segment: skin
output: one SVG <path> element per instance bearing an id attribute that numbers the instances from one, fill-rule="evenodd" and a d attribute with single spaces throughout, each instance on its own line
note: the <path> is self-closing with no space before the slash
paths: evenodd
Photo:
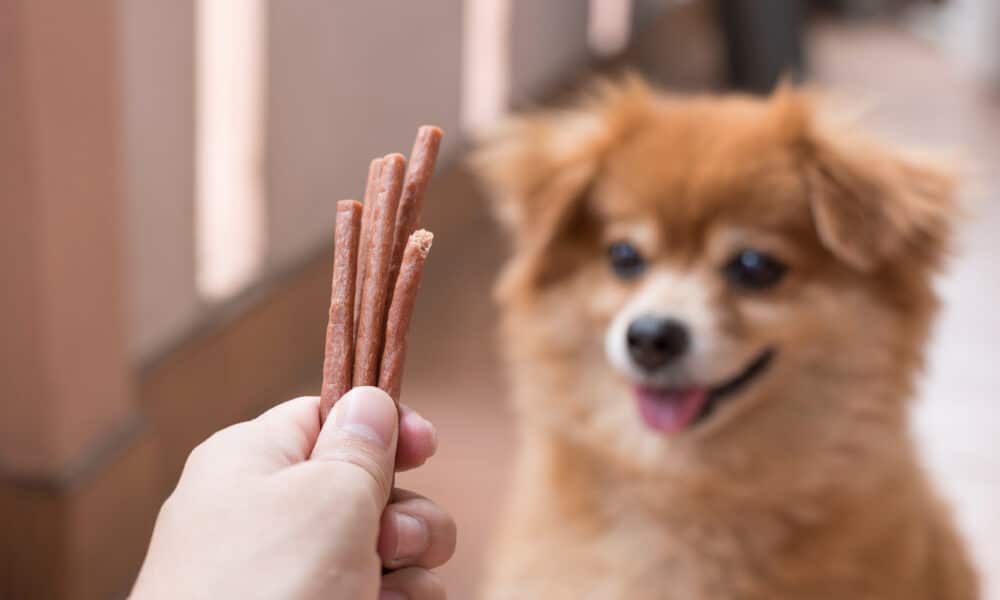
<path id="1" fill-rule="evenodd" d="M 421 466 L 437 450 L 434 427 L 405 406 L 399 412 L 388 395 L 376 388 L 364 387 L 351 390 L 338 402 L 325 423 L 319 421 L 319 397 L 300 397 L 277 406 L 255 419 L 220 430 L 192 451 L 178 484 L 160 511 L 147 555 L 131 597 L 138 600 L 158 598 L 242 598 L 434 600 L 445 598 L 444 588 L 431 569 L 446 563 L 455 550 L 455 524 L 448 512 L 415 492 L 392 488 L 392 472 Z"/>

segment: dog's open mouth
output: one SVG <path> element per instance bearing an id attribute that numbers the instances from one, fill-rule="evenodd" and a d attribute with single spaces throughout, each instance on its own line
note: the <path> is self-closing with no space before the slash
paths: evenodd
<path id="1" fill-rule="evenodd" d="M 679 432 L 705 420 L 713 413 L 720 403 L 745 387 L 768 367 L 775 353 L 772 348 L 767 348 L 754 358 L 740 373 L 716 386 L 696 386 L 672 389 L 654 388 L 640 385 L 635 388 L 640 415 L 647 426 L 654 430 L 669 434 Z"/>

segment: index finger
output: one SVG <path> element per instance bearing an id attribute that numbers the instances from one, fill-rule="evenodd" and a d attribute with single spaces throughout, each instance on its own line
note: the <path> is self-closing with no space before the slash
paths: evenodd
<path id="1" fill-rule="evenodd" d="M 396 460 L 396 471 L 405 471 L 418 467 L 425 463 L 437 451 L 437 435 L 436 430 L 432 423 L 404 404 L 400 404 L 399 433 Z"/>
<path id="2" fill-rule="evenodd" d="M 319 407 L 320 396 L 303 396 L 278 404 L 265 412 L 252 421 L 262 426 L 264 433 L 263 438 L 266 444 L 271 445 L 284 464 L 288 466 L 308 459 L 318 438 L 321 426 Z"/>

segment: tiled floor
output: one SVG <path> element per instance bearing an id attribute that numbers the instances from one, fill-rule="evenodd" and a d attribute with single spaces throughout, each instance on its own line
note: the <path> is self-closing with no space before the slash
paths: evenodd
<path id="1" fill-rule="evenodd" d="M 930 469 L 956 507 L 960 524 L 970 540 L 989 587 L 985 598 L 1000 599 L 1000 451 L 1000 407 L 994 389 L 1000 387 L 1000 316 L 993 310 L 1000 296 L 1000 206 L 990 201 L 1000 190 L 1000 176 L 989 168 L 1000 163 L 1000 104 L 960 76 L 933 49 L 897 30 L 872 26 L 860 28 L 817 27 L 810 36 L 815 81 L 847 98 L 875 101 L 874 109 L 863 119 L 867 125 L 899 141 L 960 150 L 969 158 L 966 195 L 971 215 L 960 230 L 961 254 L 940 286 L 947 302 L 932 348 L 930 367 L 914 423 Z M 484 205 L 460 173 L 436 182 L 432 200 L 464 216 L 461 230 L 437 230 L 438 235 L 416 321 L 404 398 L 436 422 L 441 434 L 441 455 L 421 471 L 400 477 L 400 482 L 444 502 L 453 512 L 461 525 L 457 559 L 442 570 L 454 599 L 472 598 L 481 569 L 486 539 L 503 499 L 509 454 L 513 444 L 511 423 L 505 407 L 503 378 L 495 353 L 495 316 L 488 290 L 502 254 L 502 244 L 491 226 Z M 435 229 L 432 209 L 427 226 Z"/>

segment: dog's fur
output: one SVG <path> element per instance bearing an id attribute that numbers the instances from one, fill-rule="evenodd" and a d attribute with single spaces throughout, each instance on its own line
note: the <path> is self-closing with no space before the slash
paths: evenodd
<path id="1" fill-rule="evenodd" d="M 976 577 L 946 509 L 937 498 L 919 464 L 906 419 L 936 303 L 931 278 L 942 265 L 955 209 L 952 178 L 927 165 L 909 160 L 820 122 L 810 93 L 783 87 L 767 101 L 738 96 L 675 98 L 659 95 L 635 80 L 604 87 L 578 108 L 516 118 L 488 138 L 474 163 L 496 199 L 497 212 L 511 233 L 515 250 L 498 286 L 506 354 L 512 373 L 521 436 L 509 514 L 495 553 L 485 595 L 489 600 L 537 599 L 971 599 L 977 596 Z M 619 343 L 624 321 L 650 308 L 679 317 L 691 326 L 694 344 L 689 376 L 708 383 L 729 377 L 763 346 L 777 350 L 770 367 L 699 424 L 672 436 L 650 430 L 637 416 L 633 380 Z M 788 276 L 774 289 L 754 293 L 733 289 L 719 272 L 731 253 L 743 247 L 763 248 L 788 263 Z M 649 262 L 644 274 L 632 281 L 617 280 L 608 265 L 607 244 L 624 238 L 639 247 Z"/>

